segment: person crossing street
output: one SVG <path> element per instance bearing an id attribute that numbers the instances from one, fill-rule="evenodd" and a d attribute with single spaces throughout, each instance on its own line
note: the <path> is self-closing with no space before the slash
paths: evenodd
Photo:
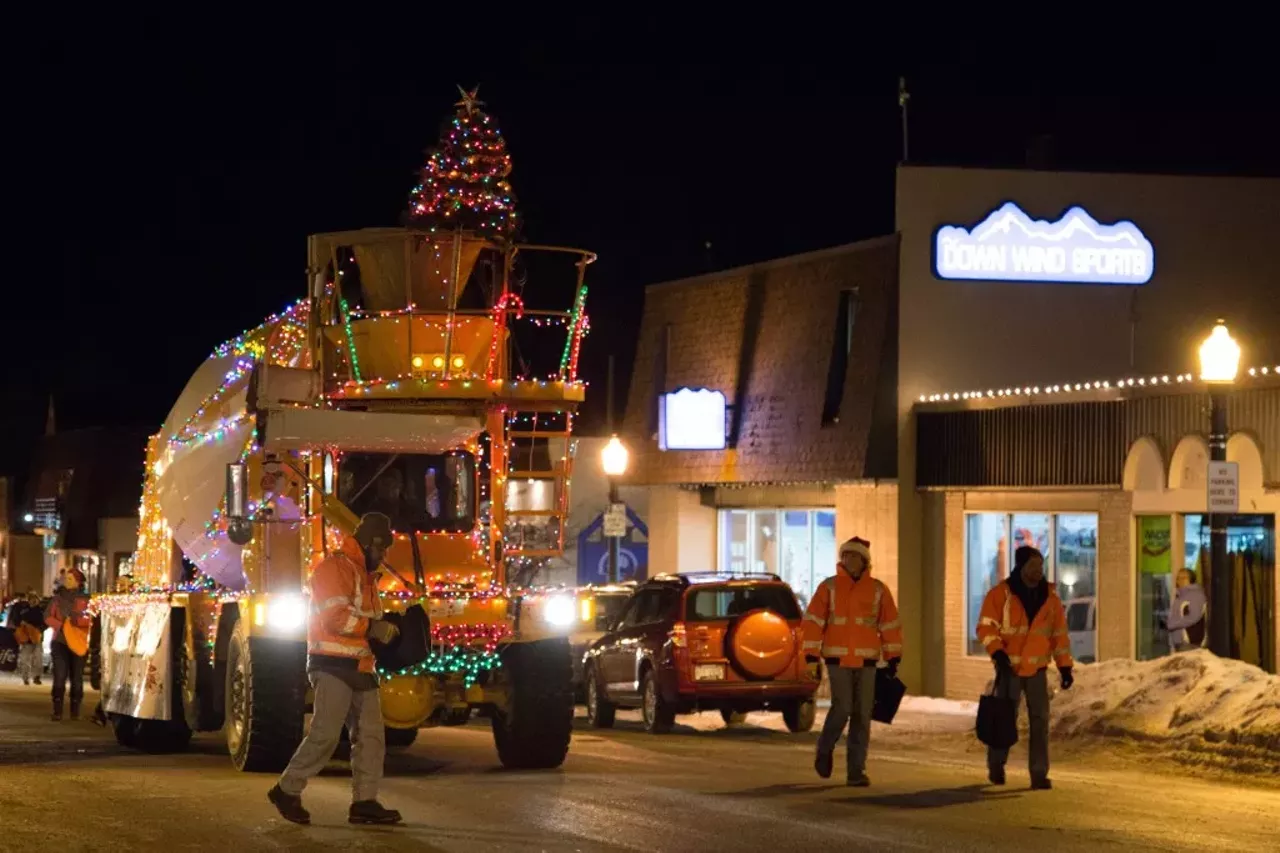
<path id="1" fill-rule="evenodd" d="M 811 598 L 803 621 L 803 647 L 807 663 L 815 670 L 824 659 L 830 679 L 831 707 L 818 740 L 815 769 L 820 777 L 829 778 L 833 773 L 835 747 L 848 722 L 846 783 L 857 788 L 871 785 L 865 770 L 875 694 L 876 668 L 882 659 L 895 677 L 903 652 L 903 637 L 898 612 L 891 592 L 883 582 L 871 576 L 870 542 L 856 537 L 841 545 L 837 574 L 824 580 Z"/>
<path id="2" fill-rule="evenodd" d="M 390 644 L 399 631 L 392 622 L 384 620 L 374 577 L 394 537 L 389 517 L 380 513 L 367 513 L 339 550 L 319 560 L 311 576 L 311 613 L 308 629 L 308 677 L 314 689 L 314 710 L 308 732 L 268 797 L 284 819 L 303 825 L 311 821 L 300 797 L 309 780 L 321 772 L 336 749 L 345 723 L 350 734 L 353 801 L 348 812 L 350 824 L 393 824 L 401 822 L 400 812 L 383 807 L 376 798 L 385 756 L 385 736 L 371 639 Z"/>
<path id="3" fill-rule="evenodd" d="M 1049 773 L 1049 702 L 1047 667 L 1051 660 L 1056 664 L 1064 691 L 1073 685 L 1073 662 L 1064 608 L 1054 586 L 1044 579 L 1042 552 L 1029 545 L 1016 549 L 1014 569 L 1008 578 L 991 589 L 984 598 L 976 633 L 996 667 L 996 694 L 1013 700 L 1015 704 L 1025 696 L 1030 724 L 1029 767 L 1032 790 L 1052 789 Z M 1005 785 L 1008 749 L 988 747 L 988 779 L 994 785 Z"/>
<path id="4" fill-rule="evenodd" d="M 79 720 L 84 688 L 84 665 L 88 649 L 88 632 L 92 621 L 88 613 L 89 598 L 84 594 L 85 576 L 78 568 L 72 568 L 64 574 L 62 584 L 55 592 L 45 617 L 45 624 L 54 631 L 51 643 L 53 674 L 52 701 L 52 720 L 56 722 L 63 719 L 64 698 L 69 684 L 71 720 Z"/>
<path id="5" fill-rule="evenodd" d="M 41 676 L 43 669 L 43 633 L 46 627 L 39 595 L 32 589 L 26 593 L 25 598 L 17 600 L 10 610 L 8 627 L 12 628 L 19 647 L 17 670 L 25 685 L 33 684 L 41 685 Z"/>

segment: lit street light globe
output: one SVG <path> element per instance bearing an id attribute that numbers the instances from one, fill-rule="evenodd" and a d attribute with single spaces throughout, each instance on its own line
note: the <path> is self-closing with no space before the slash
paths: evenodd
<path id="1" fill-rule="evenodd" d="M 1223 320 L 1219 320 L 1211 334 L 1201 345 L 1199 353 L 1202 380 L 1211 383 L 1230 383 L 1236 380 L 1241 354 L 1241 348 L 1231 336 Z"/>
<path id="2" fill-rule="evenodd" d="M 602 468 L 605 474 L 610 477 L 619 477 L 626 473 L 629 460 L 629 454 L 627 449 L 616 435 L 611 437 L 602 450 L 601 455 Z"/>

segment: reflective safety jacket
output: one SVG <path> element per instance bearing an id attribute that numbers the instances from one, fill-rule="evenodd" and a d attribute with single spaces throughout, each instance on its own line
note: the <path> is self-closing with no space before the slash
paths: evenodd
<path id="1" fill-rule="evenodd" d="M 818 655 L 826 659 L 836 658 L 843 667 L 861 667 L 865 662 L 901 658 L 903 649 L 901 623 L 893 597 L 886 585 L 872 577 L 869 567 L 856 582 L 844 569 L 822 582 L 810 600 L 803 624 L 803 650 L 806 655 Z"/>
<path id="2" fill-rule="evenodd" d="M 1002 650 L 1008 655 L 1015 672 L 1018 676 L 1028 677 L 1047 667 L 1051 660 L 1060 668 L 1073 666 L 1064 608 L 1054 586 L 1050 585 L 1047 597 L 1032 622 L 1028 625 L 1027 611 L 1006 580 L 998 584 L 987 593 L 982 606 L 976 634 L 990 655 Z"/>
<path id="3" fill-rule="evenodd" d="M 339 550 L 320 560 L 313 570 L 310 581 L 311 597 L 311 610 L 308 628 L 308 655 L 355 660 L 360 672 L 374 673 L 375 660 L 366 635 L 372 620 L 381 618 L 382 612 L 374 578 L 365 570 L 365 557 L 359 544 L 348 536 Z"/>

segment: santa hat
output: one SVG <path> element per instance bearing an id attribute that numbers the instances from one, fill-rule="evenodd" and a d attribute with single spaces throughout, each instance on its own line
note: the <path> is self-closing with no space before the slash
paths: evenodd
<path id="1" fill-rule="evenodd" d="M 857 554 L 862 556 L 868 566 L 871 562 L 870 542 L 857 537 L 854 537 L 842 544 L 839 551 L 840 559 L 843 560 L 846 554 Z"/>

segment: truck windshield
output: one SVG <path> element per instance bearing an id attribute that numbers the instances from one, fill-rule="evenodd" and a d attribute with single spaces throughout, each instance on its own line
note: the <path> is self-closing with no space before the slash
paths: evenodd
<path id="1" fill-rule="evenodd" d="M 362 454 L 344 455 L 339 466 L 338 497 L 357 515 L 379 511 L 389 516 L 396 532 L 470 532 L 475 526 L 475 491 L 474 459 L 467 453 L 453 453 L 444 455 Z"/>

